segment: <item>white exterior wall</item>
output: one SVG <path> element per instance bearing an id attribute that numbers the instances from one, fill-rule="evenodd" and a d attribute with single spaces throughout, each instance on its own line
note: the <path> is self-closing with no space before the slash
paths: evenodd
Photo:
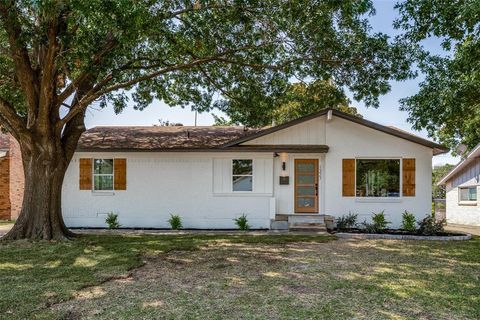
<path id="1" fill-rule="evenodd" d="M 465 168 L 449 180 L 446 185 L 446 215 L 447 223 L 475 226 L 480 226 L 480 159 L 473 161 Z M 477 202 L 463 202 L 459 201 L 459 187 L 470 187 L 473 186 L 477 186 Z"/>
<path id="2" fill-rule="evenodd" d="M 273 153 L 212 153 L 140 153 L 136 152 L 122 153 L 76 153 L 68 169 L 63 190 L 63 211 L 67 225 L 73 227 L 104 227 L 106 214 L 111 211 L 119 214 L 120 223 L 125 227 L 169 228 L 168 220 L 171 213 L 182 215 L 185 228 L 236 228 L 233 219 L 245 213 L 252 228 L 269 228 L 271 219 L 276 214 L 294 214 L 294 159 L 319 159 L 319 213 L 337 217 L 353 212 L 359 214 L 359 222 L 370 219 L 371 213 L 384 210 L 392 227 L 400 227 L 402 213 L 406 210 L 415 214 L 418 220 L 431 212 L 431 197 L 432 149 L 334 116 L 332 120 L 327 121 L 325 117 L 320 117 L 244 143 L 249 144 L 325 144 L 330 148 L 327 154 L 282 154 L 274 159 Z M 342 162 L 343 158 L 416 158 L 416 195 L 412 197 L 369 199 L 342 196 Z M 79 190 L 79 158 L 116 158 L 127 158 L 127 190 L 102 193 Z M 254 159 L 253 192 L 244 194 L 231 192 L 231 159 Z M 290 178 L 290 185 L 279 185 L 282 159 L 286 160 L 286 173 Z"/>
<path id="3" fill-rule="evenodd" d="M 325 144 L 325 117 L 319 117 L 284 129 L 244 143 L 244 145 L 264 145 L 287 144 L 305 144 L 318 145 Z"/>
<path id="4" fill-rule="evenodd" d="M 360 222 L 367 218 L 369 222 L 372 212 L 376 213 L 384 210 L 388 220 L 393 228 L 401 227 L 402 213 L 406 210 L 414 214 L 419 220 L 431 213 L 432 191 L 431 183 L 432 171 L 432 161 L 433 151 L 429 148 L 343 119 L 338 117 L 333 117 L 332 121 L 327 121 L 327 130 L 326 143 L 330 148 L 326 155 L 324 175 L 325 193 L 324 192 L 325 206 L 324 213 L 337 217 L 350 212 L 357 213 Z M 416 158 L 416 170 L 415 174 L 416 192 L 415 197 L 383 198 L 372 199 L 368 198 L 342 197 L 342 161 L 345 158 Z"/>
<path id="5" fill-rule="evenodd" d="M 447 224 L 457 224 L 475 226 L 480 226 L 480 205 L 477 198 L 477 204 L 459 204 L 459 189 L 460 188 L 456 187 L 449 190 L 446 195 L 446 216 Z M 480 187 L 477 185 L 477 195 L 480 194 Z"/>
<path id="6" fill-rule="evenodd" d="M 220 229 L 236 228 L 233 219 L 245 213 L 252 228 L 269 228 L 270 222 L 273 162 L 271 153 L 245 155 L 232 153 L 143 153 L 129 152 L 127 153 L 76 153 L 68 168 L 63 189 L 63 212 L 66 224 L 70 227 L 105 227 L 106 214 L 110 212 L 118 213 L 120 224 L 124 227 L 169 228 L 168 220 L 171 214 L 181 215 L 185 228 Z M 127 191 L 95 192 L 79 189 L 79 158 L 127 158 Z M 214 176 L 214 162 L 231 163 L 231 159 L 241 159 L 244 158 L 253 159 L 254 175 L 253 192 L 249 194 L 231 193 L 231 166 L 226 165 L 223 170 L 216 167 Z M 225 181 L 223 185 L 214 187 L 213 178 Z"/>
<path id="7" fill-rule="evenodd" d="M 293 166 L 295 158 L 319 159 L 319 213 L 339 217 L 350 212 L 358 214 L 358 221 L 370 220 L 371 214 L 384 210 L 388 220 L 392 223 L 391 227 L 400 228 L 402 217 L 402 213 L 406 210 L 414 214 L 419 220 L 431 213 L 431 201 L 432 149 L 364 126 L 335 116 L 330 120 L 323 116 L 245 143 L 246 145 L 263 144 L 324 144 L 330 147 L 327 154 L 289 154 L 287 162 L 287 172 L 290 177 L 290 185 L 282 186 L 278 184 L 281 160 L 276 160 L 275 164 L 274 185 L 277 213 L 294 213 L 294 177 Z M 416 158 L 416 193 L 415 197 L 383 198 L 368 198 L 342 197 L 342 162 L 343 158 Z"/>

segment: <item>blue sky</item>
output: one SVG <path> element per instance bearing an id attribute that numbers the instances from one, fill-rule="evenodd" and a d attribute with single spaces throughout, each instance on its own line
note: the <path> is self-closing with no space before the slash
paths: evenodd
<path id="1" fill-rule="evenodd" d="M 98 110 L 94 107 L 87 112 L 86 121 L 87 128 L 100 125 L 149 125 L 158 124 L 158 119 L 168 120 L 172 122 L 179 122 L 185 125 L 193 125 L 195 117 L 194 113 L 188 109 L 183 109 L 179 107 L 170 107 L 156 100 L 153 104 L 143 111 L 137 111 L 132 108 L 127 108 L 119 115 L 115 115 L 111 107 L 102 110 Z M 415 94 L 418 90 L 418 85 L 421 80 L 421 76 L 420 78 L 402 82 L 391 82 L 392 87 L 390 92 L 380 98 L 380 106 L 378 109 L 370 108 L 366 108 L 363 103 L 352 100 L 352 105 L 356 106 L 360 112 L 366 119 L 387 125 L 392 125 L 397 127 L 414 133 L 427 138 L 426 132 L 416 132 L 411 129 L 411 125 L 406 121 L 408 114 L 399 110 L 399 99 Z M 398 32 L 393 29 L 392 24 L 398 13 L 394 9 L 395 1 L 386 0 L 374 1 L 376 11 L 376 15 L 370 18 L 371 24 L 374 32 L 383 32 L 393 36 Z M 432 38 L 424 42 L 424 46 L 432 52 L 441 53 L 440 40 Z M 459 158 L 454 158 L 449 155 L 440 155 L 433 158 L 433 164 L 456 163 Z M 210 125 L 214 122 L 210 113 L 198 114 L 197 125 Z"/>

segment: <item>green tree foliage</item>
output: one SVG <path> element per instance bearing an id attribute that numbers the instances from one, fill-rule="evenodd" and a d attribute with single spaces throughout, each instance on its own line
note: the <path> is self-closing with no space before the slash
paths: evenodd
<path id="1" fill-rule="evenodd" d="M 24 198 L 22 213 L 7 237 L 11 239 L 26 238 L 63 239 L 68 232 L 63 222 L 61 211 L 61 187 L 65 172 L 81 135 L 85 131 L 84 118 L 87 109 L 93 102 L 103 107 L 110 103 L 119 114 L 129 103 L 141 111 L 156 98 L 171 106 L 188 107 L 200 111 L 237 109 L 247 116 L 271 108 L 277 97 L 287 89 L 291 78 L 321 80 L 333 79 L 335 86 L 349 89 L 357 100 L 364 100 L 367 105 L 377 106 L 379 96 L 389 90 L 389 80 L 411 78 L 409 50 L 403 43 L 392 43 L 386 34 L 371 34 L 367 18 L 375 12 L 371 0 L 319 1 L 282 1 L 278 0 L 220 1 L 193 0 L 189 1 L 113 0 L 5 0 L 0 3 L 0 123 L 19 141 L 25 166 L 25 190 L 33 196 Z"/>
<path id="2" fill-rule="evenodd" d="M 417 130 L 425 128 L 431 136 L 436 138 L 454 150 L 460 143 L 471 149 L 480 142 L 480 0 L 408 0 L 400 3 L 396 6 L 400 11 L 401 17 L 396 23 L 396 27 L 404 29 L 404 40 L 421 46 L 422 41 L 432 36 L 441 37 L 443 47 L 449 54 L 443 56 L 430 54 L 418 46 L 415 60 L 425 79 L 421 82 L 419 92 L 415 95 L 401 100 L 402 109 L 409 112 L 409 120 Z"/>
<path id="3" fill-rule="evenodd" d="M 317 80 L 309 83 L 300 82 L 289 84 L 286 88 L 285 92 L 278 97 L 273 103 L 272 107 L 257 110 L 253 113 L 245 113 L 242 106 L 237 106 L 233 104 L 225 111 L 230 118 L 230 122 L 236 124 L 243 124 L 249 126 L 255 127 L 271 125 L 273 123 L 278 125 L 328 108 L 332 108 L 361 117 L 356 108 L 349 106 L 350 102 L 343 91 L 339 89 L 330 81 Z M 223 123 L 228 124 L 229 122 L 222 118 L 216 117 L 215 122 L 219 124 Z"/>
<path id="4" fill-rule="evenodd" d="M 433 168 L 432 175 L 432 195 L 433 199 L 445 199 L 446 197 L 446 190 L 444 185 L 440 186 L 437 185 L 437 183 L 455 166 L 450 164 L 446 164 L 442 166 L 437 166 Z"/>

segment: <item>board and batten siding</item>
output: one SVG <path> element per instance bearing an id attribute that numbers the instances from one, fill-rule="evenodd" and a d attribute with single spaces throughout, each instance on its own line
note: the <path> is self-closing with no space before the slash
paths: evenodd
<path id="1" fill-rule="evenodd" d="M 480 158 L 476 158 L 463 169 L 459 172 L 448 181 L 446 185 L 446 215 L 447 223 L 475 226 L 480 226 L 480 166 Z M 476 186 L 477 190 L 477 204 L 461 204 L 459 200 L 459 187 L 468 187 L 470 186 Z"/>
<path id="2" fill-rule="evenodd" d="M 255 145 L 296 144 L 325 145 L 325 122 L 322 117 L 310 120 L 300 124 L 285 128 L 285 129 L 242 143 L 242 145 Z"/>

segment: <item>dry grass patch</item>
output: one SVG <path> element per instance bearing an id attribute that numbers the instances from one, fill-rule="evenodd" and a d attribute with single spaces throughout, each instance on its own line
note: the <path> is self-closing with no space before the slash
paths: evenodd
<path id="1" fill-rule="evenodd" d="M 342 240 L 324 243 L 307 242 L 293 242 L 280 244 L 215 242 L 194 251 L 172 251 L 147 259 L 144 266 L 134 271 L 128 279 L 110 281 L 98 287 L 104 294 L 81 300 L 82 290 L 76 299 L 58 305 L 54 308 L 72 318 L 93 319 L 134 319 L 138 318 L 259 319 L 284 318 L 349 319 L 480 319 L 480 247 L 478 238 L 472 241 L 451 243 L 377 240 L 365 241 Z"/>
<path id="2" fill-rule="evenodd" d="M 330 241 L 332 237 L 318 236 L 251 236 L 247 234 L 239 236 L 203 235 L 162 236 L 132 235 L 124 236 L 118 235 L 84 236 L 69 242 L 30 242 L 26 241 L 8 242 L 0 242 L 0 319 L 24 319 L 37 318 L 54 319 L 71 316 L 54 306 L 75 297 L 80 301 L 89 301 L 102 298 L 108 291 L 102 287 L 95 287 L 102 283 L 116 280 L 115 283 L 129 284 L 131 271 L 143 265 L 145 260 L 156 259 L 170 251 L 193 251 L 205 246 L 217 243 L 251 243 L 277 243 L 285 244 L 297 241 L 313 241 L 317 242 Z M 143 301 L 142 309 L 147 309 L 155 305 L 159 306 L 161 300 Z M 177 261 L 177 265 L 195 262 L 185 254 L 185 259 Z M 111 309 L 115 313 L 116 306 L 112 305 Z M 124 305 L 123 301 L 118 300 L 117 303 Z M 77 292 L 83 288 L 88 290 Z"/>

